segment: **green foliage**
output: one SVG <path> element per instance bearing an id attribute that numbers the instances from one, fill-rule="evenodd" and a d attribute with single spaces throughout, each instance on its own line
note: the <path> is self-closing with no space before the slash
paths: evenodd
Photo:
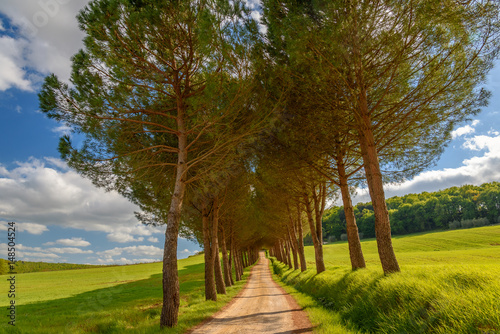
<path id="1" fill-rule="evenodd" d="M 436 230 L 466 228 L 483 226 L 498 222 L 500 203 L 500 182 L 492 182 L 477 186 L 467 185 L 460 187 L 454 187 L 444 190 L 431 193 L 425 192 L 418 194 L 410 194 L 399 197 L 393 197 L 386 200 L 389 211 L 392 234 L 397 235 Z M 335 207 L 326 211 L 323 220 L 323 228 L 326 235 L 333 235 L 338 238 L 346 232 L 345 223 L 345 216 L 342 207 Z M 375 237 L 374 226 L 373 208 L 370 203 L 358 203 L 354 209 L 359 231 L 369 238 Z"/>
<path id="2" fill-rule="evenodd" d="M 500 259 L 500 254 L 497 249 L 500 239 L 500 226 L 491 226 L 465 230 L 441 232 L 397 238 L 393 240 L 402 269 L 401 273 L 385 275 L 377 267 L 377 249 L 374 241 L 363 241 L 362 245 L 367 262 L 367 269 L 351 271 L 347 248 L 342 244 L 328 245 L 324 247 L 327 271 L 317 275 L 310 269 L 303 273 L 297 270 L 293 271 L 281 263 L 274 261 L 274 271 L 278 273 L 283 281 L 303 293 L 313 297 L 314 301 L 321 304 L 330 311 L 335 323 L 355 328 L 360 332 L 395 333 L 493 333 L 500 331 L 500 284 L 498 277 L 500 270 L 497 264 Z M 306 247 L 306 258 L 309 263 L 314 260 L 313 249 Z"/>
<path id="3" fill-rule="evenodd" d="M 18 261 L 15 266 L 17 273 L 27 273 L 36 272 L 53 271 L 68 270 L 77 269 L 100 268 L 106 267 L 107 266 L 97 265 L 74 264 L 64 263 L 54 263 L 38 262 Z"/>
<path id="4" fill-rule="evenodd" d="M 9 261 L 8 261 L 4 259 L 0 259 L 0 275 L 7 274 L 9 271 L 10 270 L 9 265 Z"/>
<path id="5" fill-rule="evenodd" d="M 162 298 L 161 277 L 162 263 L 155 263 L 58 271 L 16 274 L 18 292 L 16 299 L 16 326 L 13 331 L 6 322 L 0 323 L 0 333 L 53 334 L 68 333 L 181 333 L 205 320 L 226 304 L 241 290 L 248 276 L 248 268 L 245 272 L 244 280 L 237 282 L 236 286 L 228 288 L 228 295 L 220 295 L 217 302 L 205 302 L 203 278 L 204 274 L 203 256 L 195 256 L 178 261 L 180 286 L 181 304 L 179 319 L 179 324 L 176 328 L 161 330 L 158 325 L 161 309 Z M 7 306 L 9 302 L 7 294 L 1 294 L 0 299 L 0 306 Z M 1 276 L 2 281 L 7 277 Z"/>

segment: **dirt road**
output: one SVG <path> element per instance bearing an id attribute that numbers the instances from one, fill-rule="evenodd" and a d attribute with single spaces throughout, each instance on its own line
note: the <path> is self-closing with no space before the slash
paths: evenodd
<path id="1" fill-rule="evenodd" d="M 214 315 L 213 319 L 201 326 L 195 329 L 190 333 L 197 334 L 236 333 L 240 334 L 249 333 L 271 333 L 275 334 L 294 333 L 312 333 L 312 326 L 304 311 L 302 311 L 293 298 L 272 280 L 267 259 L 262 252 L 258 263 L 254 267 L 244 290 L 226 307 Z"/>

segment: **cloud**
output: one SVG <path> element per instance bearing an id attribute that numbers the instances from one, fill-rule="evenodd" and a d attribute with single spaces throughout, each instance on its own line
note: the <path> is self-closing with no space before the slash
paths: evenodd
<path id="1" fill-rule="evenodd" d="M 16 40 L 8 36 L 0 36 L 0 91 L 6 90 L 12 87 L 27 91 L 32 91 L 31 83 L 27 78 L 27 74 L 23 68 L 25 64 L 24 57 L 24 50 L 28 44 L 23 40 Z"/>
<path id="2" fill-rule="evenodd" d="M 141 246 L 118 247 L 100 252 L 95 253 L 100 256 L 105 260 L 116 256 L 120 256 L 123 254 L 129 254 L 135 256 L 139 256 L 153 258 L 157 261 L 162 258 L 163 254 L 163 249 L 154 246 L 150 246 L 140 245 Z"/>
<path id="3" fill-rule="evenodd" d="M 56 127 L 51 130 L 52 132 L 56 133 L 61 136 L 64 135 L 70 135 L 72 131 L 72 128 L 69 126 L 65 125 L 61 125 Z"/>
<path id="4" fill-rule="evenodd" d="M 193 250 L 185 249 L 181 251 L 178 251 L 178 253 L 183 254 L 194 254 L 200 251 L 198 250 Z"/>
<path id="5" fill-rule="evenodd" d="M 65 166 L 63 162 L 54 158 L 44 160 L 32 159 L 26 162 L 18 163 L 18 166 L 10 170 L 0 165 L 0 219 L 8 221 L 15 221 L 21 229 L 33 234 L 39 234 L 48 230 L 46 226 L 55 225 L 80 229 L 88 231 L 101 231 L 107 233 L 117 233 L 121 232 L 134 235 L 149 236 L 162 230 L 145 226 L 136 221 L 134 214 L 139 208 L 115 192 L 106 192 L 102 189 L 97 188 L 89 181 L 70 169 L 62 170 L 53 165 Z"/>
<path id="6" fill-rule="evenodd" d="M 91 250 L 83 250 L 79 248 L 71 247 L 65 247 L 61 248 L 48 248 L 43 251 L 60 254 L 90 254 L 94 252 Z"/>
<path id="7" fill-rule="evenodd" d="M 147 240 L 150 242 L 154 243 L 159 242 L 159 239 L 155 237 L 149 237 Z"/>
<path id="8" fill-rule="evenodd" d="M 460 186 L 468 184 L 477 185 L 500 180 L 500 145 L 500 136 L 489 136 L 481 135 L 467 139 L 463 146 L 464 148 L 478 152 L 483 151 L 483 154 L 464 160 L 459 168 L 447 168 L 440 170 L 433 170 L 424 172 L 409 180 L 400 184 L 389 184 L 384 187 L 386 198 L 396 196 L 400 196 L 411 193 L 419 193 L 424 191 L 431 192 L 441 190 L 455 186 Z M 366 189 L 358 190 L 358 194 L 352 198 L 354 203 L 363 202 L 369 202 L 370 198 Z"/>
<path id="9" fill-rule="evenodd" d="M 44 225 L 33 223 L 22 223 L 13 221 L 18 232 L 26 232 L 31 234 L 38 235 L 43 234 L 41 233 L 45 232 L 50 230 Z M 8 226 L 6 225 L 10 222 L 4 221 L 0 221 L 0 230 L 6 231 L 8 230 Z"/>
<path id="10" fill-rule="evenodd" d="M 81 247 L 86 247 L 91 245 L 91 243 L 81 238 L 76 238 L 74 237 L 70 239 L 60 239 L 54 242 L 48 242 L 43 244 L 46 246 L 51 246 L 57 244 L 64 245 L 62 246 Z"/>
<path id="11" fill-rule="evenodd" d="M 471 124 L 472 125 L 466 125 L 455 130 L 451 132 L 452 138 L 453 139 L 469 134 L 475 133 L 476 129 L 474 128 L 481 122 L 478 120 L 473 120 Z"/>
<path id="12" fill-rule="evenodd" d="M 17 105 L 15 109 L 17 113 L 20 113 L 18 114 L 22 113 L 22 107 L 18 105 Z"/>
<path id="13" fill-rule="evenodd" d="M 8 18 L 10 25 L 15 26 L 18 33 L 16 38 L 3 36 L 0 40 L 0 91 L 13 87 L 23 90 L 33 90 L 33 84 L 40 82 L 40 75 L 29 75 L 34 71 L 44 75 L 54 73 L 66 81 L 69 77 L 71 69 L 70 57 L 83 47 L 82 39 L 84 35 L 79 29 L 76 18 L 77 12 L 87 4 L 89 0 L 41 0 L 39 1 L 0 1 L 0 12 Z M 11 44 L 8 49 L 5 44 Z"/>
<path id="14" fill-rule="evenodd" d="M 468 125 L 458 128 L 451 133 L 453 139 L 460 137 L 464 135 L 474 133 L 475 131 L 475 129 L 469 125 Z"/>
<path id="15" fill-rule="evenodd" d="M 486 133 L 490 136 L 499 136 L 500 134 L 500 132 L 499 132 L 496 130 L 492 128 Z"/>
<path id="16" fill-rule="evenodd" d="M 112 233 L 107 235 L 107 239 L 114 242 L 124 243 L 133 242 L 141 242 L 145 239 L 142 237 L 135 238 L 131 235 L 126 233 L 120 232 L 116 232 L 118 233 Z"/>

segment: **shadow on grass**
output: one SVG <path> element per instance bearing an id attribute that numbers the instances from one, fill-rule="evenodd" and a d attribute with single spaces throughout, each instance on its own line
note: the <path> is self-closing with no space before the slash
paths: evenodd
<path id="1" fill-rule="evenodd" d="M 159 320 L 162 304 L 162 274 L 158 273 L 144 279 L 115 285 L 111 287 L 102 288 L 78 294 L 70 297 L 16 306 L 16 326 L 12 327 L 2 322 L 0 326 L 0 332 L 15 333 L 120 333 L 124 331 L 144 326 L 148 328 L 130 332 L 147 333 L 159 331 Z M 181 325 L 182 318 L 180 316 L 178 328 L 166 332 L 175 333 L 184 331 L 186 326 L 191 326 L 205 319 L 206 315 L 201 312 L 192 314 L 188 311 L 192 303 L 198 303 L 204 295 L 204 263 L 187 266 L 179 271 L 181 306 L 180 314 L 185 313 L 190 313 L 189 318 Z M 121 282 L 118 280 L 110 283 Z"/>

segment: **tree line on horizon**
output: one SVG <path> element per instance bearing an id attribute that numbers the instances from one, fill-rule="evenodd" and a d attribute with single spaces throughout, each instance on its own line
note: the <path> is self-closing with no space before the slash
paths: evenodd
<path id="1" fill-rule="evenodd" d="M 258 250 L 265 247 L 275 256 L 298 269 L 306 270 L 303 235 L 309 231 L 314 245 L 316 272 L 324 272 L 322 223 L 327 200 L 339 191 L 343 203 L 352 269 L 365 268 L 351 195 L 352 187 L 365 184 L 372 200 L 373 222 L 382 269 L 386 275 L 400 270 L 392 245 L 390 215 L 384 193 L 384 183 L 402 181 L 425 169 L 438 158 L 454 126 L 481 110 L 490 95 L 482 86 L 499 50 L 499 4 L 490 0 L 415 0 L 404 2 L 393 0 L 346 0 L 332 1 L 262 0 L 261 22 L 257 22 L 243 0 L 219 0 L 157 1 L 149 0 L 93 0 L 77 15 L 81 30 L 85 32 L 84 49 L 73 56 L 71 83 L 62 82 L 54 75 L 47 76 L 39 95 L 41 112 L 73 129 L 73 135 L 60 138 L 59 151 L 70 166 L 97 186 L 118 192 L 141 207 L 136 216 L 143 224 L 166 225 L 163 265 L 163 299 L 160 327 L 176 326 L 180 302 L 176 255 L 178 235 L 191 236 L 203 244 L 205 260 L 205 299 L 214 300 L 232 283 L 234 271 L 240 280 L 243 268 L 258 260 Z"/>
<path id="2" fill-rule="evenodd" d="M 500 182 L 489 182 L 480 186 L 466 185 L 459 187 L 454 187 L 434 192 L 425 192 L 392 197 L 386 200 L 389 212 L 392 235 L 402 235 L 428 231 L 475 227 L 500 223 Z M 325 210 L 323 218 L 324 241 L 329 242 L 347 239 L 346 230 L 345 213 L 343 207 L 337 206 Z M 371 203 L 358 203 L 353 208 L 360 234 L 365 238 L 375 238 L 373 210 Z"/>

